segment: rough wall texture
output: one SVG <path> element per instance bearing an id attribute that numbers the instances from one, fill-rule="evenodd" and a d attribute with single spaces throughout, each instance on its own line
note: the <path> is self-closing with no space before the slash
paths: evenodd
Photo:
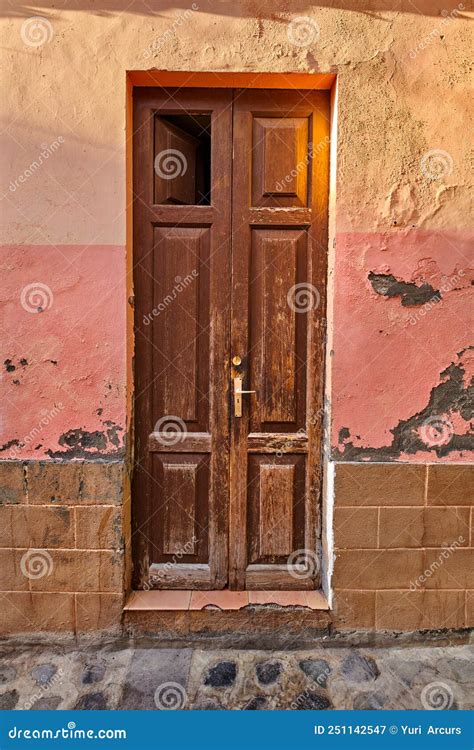
<path id="1" fill-rule="evenodd" d="M 121 460 L 128 432 L 126 390 L 126 71 L 150 69 L 217 71 L 336 73 L 338 77 L 337 173 L 330 268 L 334 294 L 330 300 L 331 436 L 333 459 L 343 462 L 467 462 L 471 445 L 473 351 L 469 335 L 473 313 L 468 301 L 473 265 L 468 218 L 468 58 L 472 15 L 462 3 L 426 0 L 392 3 L 381 0 L 330 2 L 315 7 L 305 2 L 229 2 L 132 4 L 81 0 L 68 10 L 40 2 L 33 13 L 28 5 L 13 1 L 2 13 L 4 97 L 1 150 L 3 159 L 1 278 L 3 324 L 1 456 L 25 470 L 22 460 Z M 341 565 L 353 565 L 347 551 L 338 553 L 335 568 L 336 588 L 348 590 Z M 78 496 L 44 501 L 45 513 L 55 502 L 66 518 L 70 501 L 76 514 L 83 500 Z M 77 605 L 59 580 L 55 589 L 77 625 Z M 78 540 L 65 529 L 56 533 L 60 549 L 77 548 Z M 26 539 L 18 530 L 3 546 L 21 549 Z M 373 503 L 382 524 L 390 524 L 381 498 Z M 424 550 L 448 540 L 421 540 L 417 546 Z M 15 510 L 10 524 L 24 524 L 23 515 Z M 25 491 L 26 505 L 36 503 L 31 487 Z M 372 585 L 356 585 L 372 601 Z M 369 549 L 391 548 L 381 537 Z M 37 591 L 30 607 L 43 608 Z M 110 591 L 97 582 L 89 592 Z M 16 569 L 15 553 L 8 553 L 13 573 Z M 115 581 L 116 568 L 110 563 L 108 576 Z M 397 508 L 413 505 L 399 497 Z M 83 549 L 95 549 L 85 536 Z M 339 479 L 336 484 L 336 512 L 339 501 Z M 77 585 L 76 596 L 89 596 Z M 336 531 L 336 547 L 344 546 Z M 434 619 L 442 627 L 444 614 Z"/>

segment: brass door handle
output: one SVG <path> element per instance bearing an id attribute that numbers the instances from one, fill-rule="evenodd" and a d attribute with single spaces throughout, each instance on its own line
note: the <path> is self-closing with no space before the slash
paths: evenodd
<path id="1" fill-rule="evenodd" d="M 242 390 L 242 377 L 234 377 L 234 415 L 237 417 L 242 417 L 242 394 L 246 394 L 255 393 L 255 390 Z"/>

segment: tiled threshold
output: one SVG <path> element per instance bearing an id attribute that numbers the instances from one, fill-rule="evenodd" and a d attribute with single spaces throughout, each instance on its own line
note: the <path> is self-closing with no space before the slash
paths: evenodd
<path id="1" fill-rule="evenodd" d="M 129 612 L 136 611 L 197 611 L 209 609 L 217 609 L 223 611 L 231 611 L 240 610 L 249 606 L 256 606 L 275 605 L 281 607 L 301 607 L 311 610 L 322 610 L 327 611 L 329 607 L 326 599 L 321 591 L 234 591 L 226 590 L 208 591 L 174 590 L 155 590 L 151 591 L 136 591 L 132 592 L 125 605 L 124 609 Z"/>

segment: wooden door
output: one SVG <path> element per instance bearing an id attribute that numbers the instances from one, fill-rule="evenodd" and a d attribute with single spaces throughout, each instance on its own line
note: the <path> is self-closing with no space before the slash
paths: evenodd
<path id="1" fill-rule="evenodd" d="M 230 587 L 238 589 L 304 589 L 319 586 L 319 513 L 321 478 L 321 453 L 327 229 L 329 104 L 326 92 L 300 92 L 249 90 L 236 92 L 234 100 L 234 160 L 232 206 L 232 356 L 242 359 L 241 365 L 233 364 L 232 377 L 241 377 L 244 390 L 256 390 L 255 394 L 242 395 L 242 417 L 232 417 L 230 492 Z"/>
<path id="2" fill-rule="evenodd" d="M 134 270 L 135 292 L 135 450 L 133 496 L 134 588 L 221 588 L 227 583 L 228 551 L 229 401 L 229 335 L 231 278 L 230 259 L 230 220 L 232 91 L 168 90 L 147 88 L 134 91 Z"/>
<path id="3" fill-rule="evenodd" d="M 328 145 L 328 92 L 136 89 L 134 96 L 134 166 L 135 394 L 135 462 L 133 492 L 134 588 L 309 589 L 319 585 L 318 561 L 325 285 L 327 242 Z M 256 390 L 256 394 L 233 394 L 237 382 L 242 390 Z M 243 416 L 235 415 L 240 400 Z"/>

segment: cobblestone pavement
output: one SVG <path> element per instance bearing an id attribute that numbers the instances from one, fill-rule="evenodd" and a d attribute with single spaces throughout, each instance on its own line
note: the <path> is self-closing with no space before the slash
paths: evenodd
<path id="1" fill-rule="evenodd" d="M 163 648 L 124 643 L 111 643 L 104 645 L 23 645 L 3 644 L 0 648 L 0 709 L 7 709 L 200 709 L 235 709 L 254 710 L 277 709 L 415 709 L 430 708 L 473 709 L 474 675 L 472 667 L 472 648 L 468 646 L 437 647 L 369 648 L 329 647 L 302 651 L 211 650 L 187 648 Z"/>

